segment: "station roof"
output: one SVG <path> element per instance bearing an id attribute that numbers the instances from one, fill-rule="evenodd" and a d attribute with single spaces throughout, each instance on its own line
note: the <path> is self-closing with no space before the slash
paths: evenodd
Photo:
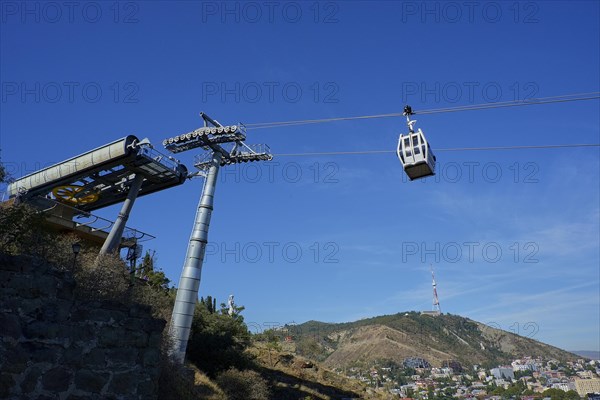
<path id="1" fill-rule="evenodd" d="M 18 197 L 22 202 L 41 196 L 61 202 L 82 211 L 92 211 L 125 201 L 127 195 L 129 183 L 136 174 L 143 174 L 144 180 L 138 196 L 142 196 L 182 184 L 188 176 L 187 168 L 173 158 L 162 154 L 155 150 L 147 139 L 139 141 L 137 137 L 131 135 L 40 170 L 16 180 L 8 186 L 8 193 L 11 198 Z"/>

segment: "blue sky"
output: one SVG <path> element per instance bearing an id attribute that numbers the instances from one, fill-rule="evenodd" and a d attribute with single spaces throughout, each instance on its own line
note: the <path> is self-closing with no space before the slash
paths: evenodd
<path id="1" fill-rule="evenodd" d="M 200 110 L 224 123 L 251 123 L 399 112 L 407 102 L 415 110 L 599 91 L 599 3 L 594 1 L 498 2 L 271 2 L 77 2 L 73 9 L 63 3 L 2 1 L 0 19 L 0 79 L 2 83 L 0 142 L 2 160 L 16 177 L 129 134 L 150 138 L 158 148 L 163 139 L 200 127 Z M 317 320 L 339 322 L 402 311 L 432 309 L 429 264 L 434 264 L 442 311 L 458 314 L 567 349 L 600 350 L 599 152 L 598 148 L 438 153 L 438 175 L 423 182 L 408 182 L 394 153 L 344 156 L 276 156 L 272 163 L 231 167 L 221 170 L 200 294 L 216 296 L 221 302 L 234 293 L 253 331 L 275 324 Z M 594 101 L 416 116 L 434 150 L 457 147 L 600 143 L 599 102 Z M 333 151 L 393 150 L 405 124 L 401 117 L 248 131 L 248 143 L 268 143 L 275 154 Z M 144 246 L 156 250 L 159 264 L 174 283 L 178 281 L 202 183 L 199 178 L 176 188 L 138 199 L 128 224 L 158 237 Z M 117 206 L 96 212 L 114 220 Z M 195 152 L 178 157 L 191 168 Z"/>

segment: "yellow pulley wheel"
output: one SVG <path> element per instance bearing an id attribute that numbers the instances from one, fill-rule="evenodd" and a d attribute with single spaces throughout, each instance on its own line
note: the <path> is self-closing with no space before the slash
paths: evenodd
<path id="1" fill-rule="evenodd" d="M 80 205 L 92 203 L 97 201 L 99 197 L 97 193 L 92 193 L 80 194 L 84 189 L 84 187 L 75 185 L 66 185 L 62 186 L 59 186 L 53 189 L 52 192 L 57 200 L 73 205 Z"/>

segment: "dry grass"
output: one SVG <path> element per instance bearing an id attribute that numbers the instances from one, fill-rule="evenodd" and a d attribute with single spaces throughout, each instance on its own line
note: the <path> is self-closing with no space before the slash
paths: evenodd
<path id="1" fill-rule="evenodd" d="M 163 371 L 159 385 L 159 400 L 196 400 L 200 399 L 207 400 L 228 400 L 228 398 L 218 385 L 212 381 L 202 372 L 190 363 L 185 366 L 177 366 L 165 360 L 162 365 Z"/>
<path id="2" fill-rule="evenodd" d="M 247 370 L 242 371 L 232 368 L 220 374 L 217 378 L 217 382 L 219 386 L 226 393 L 229 400 L 265 400 L 270 398 L 270 391 L 267 383 L 257 371 Z"/>
<path id="3" fill-rule="evenodd" d="M 196 368 L 194 366 L 194 386 L 196 393 L 198 393 L 202 399 L 211 400 L 226 400 L 227 397 L 216 383 L 212 382 L 209 377 Z"/>
<path id="4" fill-rule="evenodd" d="M 333 399 L 346 397 L 350 398 L 373 399 L 386 398 L 377 393 L 369 394 L 365 385 L 358 381 L 347 378 L 332 371 L 315 362 L 288 352 L 272 350 L 269 356 L 269 350 L 264 343 L 257 342 L 247 350 L 261 367 L 261 374 L 270 381 L 273 388 L 273 399 L 283 400 L 288 399 Z M 302 368 L 307 363 L 313 363 L 313 368 Z"/>
<path id="5" fill-rule="evenodd" d="M 130 282 L 129 274 L 122 260 L 116 255 L 97 256 L 94 252 L 81 255 L 81 262 L 78 262 L 74 272 L 74 276 L 77 283 L 77 293 L 80 298 L 99 300 L 114 300 L 124 302 L 128 300 L 128 290 L 130 286 Z"/>

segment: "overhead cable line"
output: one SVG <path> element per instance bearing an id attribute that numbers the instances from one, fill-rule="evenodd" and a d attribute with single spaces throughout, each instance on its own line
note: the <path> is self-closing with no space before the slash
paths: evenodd
<path id="1" fill-rule="evenodd" d="M 492 103 L 451 107 L 417 111 L 412 114 L 419 115 L 466 111 L 488 109 L 512 107 L 557 103 L 591 100 L 600 99 L 600 92 L 589 92 L 587 93 L 582 93 L 520 100 Z M 381 118 L 399 117 L 404 116 L 402 112 L 371 115 L 347 117 L 342 117 L 318 119 L 287 121 L 256 123 L 244 124 L 249 129 L 261 129 L 292 126 L 354 120 L 376 119 Z"/>
<path id="2" fill-rule="evenodd" d="M 546 149 L 569 148 L 596 147 L 600 147 L 600 143 L 594 143 L 590 144 L 569 144 L 547 145 L 536 145 L 514 146 L 479 147 L 446 148 L 435 149 L 436 152 L 467 151 L 498 151 L 511 150 L 534 149 Z M 274 154 L 274 156 L 280 157 L 291 156 L 316 156 L 339 155 L 358 155 L 381 154 L 392 154 L 397 152 L 394 150 L 366 150 L 364 151 L 343 151 L 321 152 L 291 153 Z"/>

